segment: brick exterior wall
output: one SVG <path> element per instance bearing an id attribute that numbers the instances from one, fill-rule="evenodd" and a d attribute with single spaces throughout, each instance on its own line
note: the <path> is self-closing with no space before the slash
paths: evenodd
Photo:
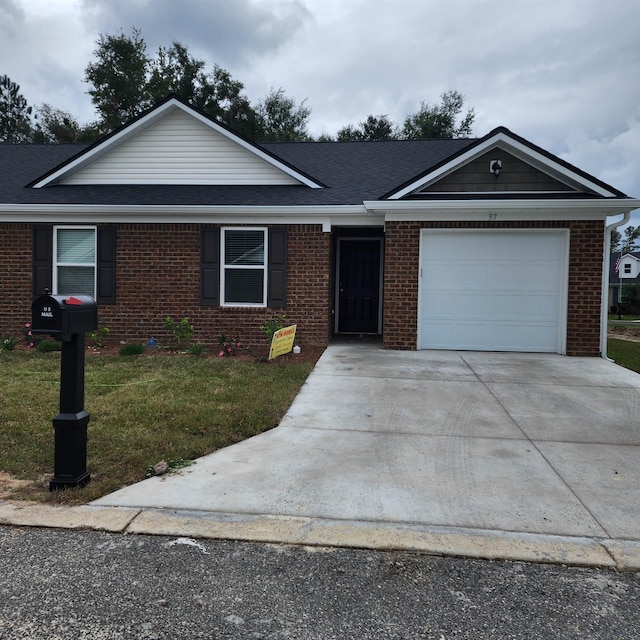
<path id="1" fill-rule="evenodd" d="M 111 341 L 143 342 L 153 336 L 162 343 L 170 339 L 161 327 L 167 315 L 177 320 L 187 316 L 196 327 L 195 339 L 206 346 L 216 346 L 219 334 L 237 333 L 243 341 L 253 344 L 265 344 L 259 327 L 265 319 L 285 312 L 287 322 L 298 324 L 297 341 L 303 345 L 326 345 L 333 334 L 335 240 L 318 225 L 290 225 L 288 236 L 287 306 L 283 309 L 216 307 L 200 306 L 200 226 L 195 224 L 120 224 L 118 230 L 116 305 L 99 305 L 100 322 L 109 328 Z M 386 226 L 385 243 L 383 338 L 385 349 L 416 349 L 418 308 L 417 304 L 420 228 L 569 228 L 570 234 L 569 284 L 567 323 L 567 355 L 596 356 L 600 354 L 601 259 L 604 237 L 603 221 L 552 221 L 548 222 L 497 223 L 468 222 L 449 223 L 388 222 Z M 32 224 L 2 223 L 0 227 L 0 339 L 10 336 L 22 337 L 25 322 L 29 322 L 32 293 Z"/>
<path id="2" fill-rule="evenodd" d="M 605 224 L 601 221 L 543 221 L 537 222 L 508 222 L 500 223 L 468 222 L 452 223 L 388 222 L 386 226 L 385 281 L 385 293 L 383 315 L 383 341 L 386 349 L 417 349 L 418 288 L 420 232 L 421 228 L 484 229 L 568 228 L 570 232 L 570 247 L 568 285 L 567 339 L 567 355 L 578 356 L 600 356 L 602 258 Z"/>
<path id="3" fill-rule="evenodd" d="M 287 305 L 284 309 L 200 306 L 200 226 L 196 224 L 119 224 L 117 228 L 116 305 L 98 305 L 99 322 L 110 329 L 109 341 L 146 342 L 152 336 L 161 343 L 167 343 L 170 336 L 161 328 L 168 315 L 177 321 L 188 316 L 195 329 L 194 339 L 208 347 L 217 346 L 219 334 L 237 334 L 243 342 L 255 345 L 266 345 L 264 336 L 259 329 L 264 320 L 285 313 L 287 323 L 298 324 L 296 342 L 302 345 L 326 345 L 331 335 L 332 284 L 331 279 L 331 234 L 323 232 L 320 225 L 288 225 Z M 24 323 L 29 321 L 32 296 L 32 224 L 0 224 L 0 234 L 3 244 L 0 254 L 0 337 L 22 336 Z"/>
<path id="4" fill-rule="evenodd" d="M 8 223 L 0 223 L 0 340 L 10 337 L 22 338 L 24 334 L 25 324 L 31 320 L 32 280 L 32 233 L 30 224 Z"/>

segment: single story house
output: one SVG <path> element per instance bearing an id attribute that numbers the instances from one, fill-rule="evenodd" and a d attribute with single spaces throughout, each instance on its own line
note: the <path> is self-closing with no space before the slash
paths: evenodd
<path id="1" fill-rule="evenodd" d="M 118 341 L 146 341 L 152 336 L 161 341 L 164 318 L 189 318 L 202 344 L 217 344 L 219 334 L 237 333 L 243 341 L 263 342 L 259 326 L 284 312 L 287 322 L 297 324 L 299 344 L 326 345 L 335 334 L 377 334 L 386 348 L 544 352 L 595 357 L 603 352 L 608 276 L 607 217 L 631 212 L 639 202 L 500 126 L 480 139 L 363 142 L 253 143 L 172 96 L 94 145 L 0 145 L 0 335 L 19 335 L 30 316 L 31 299 L 48 288 L 54 293 L 83 293 L 96 297 L 100 321 Z"/>

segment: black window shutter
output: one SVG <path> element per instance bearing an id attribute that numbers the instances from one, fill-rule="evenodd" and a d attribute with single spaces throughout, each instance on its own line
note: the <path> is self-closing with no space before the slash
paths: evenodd
<path id="1" fill-rule="evenodd" d="M 282 308 L 286 306 L 287 253 L 287 227 L 284 226 L 280 227 L 271 227 L 269 230 L 268 273 L 268 298 L 267 303 L 268 307 L 278 308 Z"/>
<path id="2" fill-rule="evenodd" d="M 53 231 L 51 226 L 37 226 L 33 227 L 32 274 L 32 292 L 34 297 L 39 296 L 44 294 L 45 289 L 52 290 L 52 269 Z"/>
<path id="3" fill-rule="evenodd" d="M 117 244 L 116 227 L 106 226 L 102 227 L 98 227 L 97 236 L 97 244 L 98 248 L 97 265 L 98 270 L 97 277 L 97 293 L 96 302 L 100 304 L 115 304 L 116 300 L 116 250 Z"/>
<path id="4" fill-rule="evenodd" d="M 201 232 L 200 288 L 200 304 L 203 306 L 218 306 L 220 297 L 220 229 L 217 227 L 202 227 Z"/>

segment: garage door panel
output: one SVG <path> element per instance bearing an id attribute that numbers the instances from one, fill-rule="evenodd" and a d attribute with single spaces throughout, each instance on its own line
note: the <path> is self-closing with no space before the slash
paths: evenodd
<path id="1" fill-rule="evenodd" d="M 519 324 L 495 321 L 492 326 L 463 322 L 452 323 L 442 322 L 429 323 L 428 328 L 433 345 L 428 348 L 437 349 L 451 349 L 451 344 L 455 342 L 457 350 L 495 351 L 517 351 L 522 350 L 522 344 L 526 340 L 528 347 L 527 351 L 544 351 L 550 341 L 554 339 L 557 332 L 557 325 L 530 325 L 525 328 Z"/>
<path id="2" fill-rule="evenodd" d="M 419 325 L 419 348 L 561 352 L 563 334 L 560 330 L 566 286 L 565 266 L 567 238 L 565 232 L 447 232 L 435 233 L 424 231 L 422 236 Z"/>

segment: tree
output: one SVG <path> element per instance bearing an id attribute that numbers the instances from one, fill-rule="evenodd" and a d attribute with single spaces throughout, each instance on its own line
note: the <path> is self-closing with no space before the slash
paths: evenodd
<path id="1" fill-rule="evenodd" d="M 360 129 L 356 126 L 352 125 L 346 125 L 337 131 L 336 137 L 336 141 L 340 142 L 351 141 L 356 141 L 361 140 L 361 133 Z"/>
<path id="2" fill-rule="evenodd" d="M 422 102 L 418 111 L 406 117 L 402 128 L 401 137 L 405 139 L 450 138 L 458 138 L 470 135 L 475 117 L 474 109 L 470 108 L 458 123 L 458 119 L 462 111 L 464 103 L 464 97 L 458 91 L 449 91 L 442 94 L 440 104 L 432 105 Z"/>
<path id="3" fill-rule="evenodd" d="M 611 232 L 610 252 L 613 253 L 620 251 L 621 233 L 614 228 Z"/>
<path id="4" fill-rule="evenodd" d="M 269 94 L 257 104 L 256 109 L 258 129 L 256 137 L 260 140 L 269 141 L 300 141 L 309 140 L 307 129 L 307 123 L 311 112 L 309 108 L 304 106 L 304 101 L 297 105 L 294 99 L 286 96 L 282 88 L 276 90 L 272 88 Z"/>
<path id="5" fill-rule="evenodd" d="M 611 253 L 621 252 L 621 254 L 630 253 L 639 249 L 640 249 L 640 226 L 636 227 L 630 225 L 624 229 L 622 234 L 618 230 L 613 230 L 611 236 Z"/>
<path id="6" fill-rule="evenodd" d="M 146 52 L 146 44 L 139 30 L 133 29 L 132 36 L 126 36 L 123 31 L 117 35 L 100 35 L 97 42 L 98 47 L 94 52 L 98 61 L 90 63 L 85 70 L 85 81 L 93 87 L 88 92 L 101 118 L 100 126 L 104 134 L 117 128 L 150 106 L 151 102 L 147 85 L 147 77 L 150 60 Z"/>
<path id="7" fill-rule="evenodd" d="M 347 141 L 360 140 L 364 141 L 387 140 L 396 139 L 395 127 L 393 123 L 387 115 L 368 115 L 366 119 L 362 121 L 355 127 L 352 125 L 347 125 L 339 130 L 336 136 L 337 141 Z"/>
<path id="8" fill-rule="evenodd" d="M 212 73 L 207 74 L 207 85 L 203 88 L 202 95 L 192 104 L 203 111 L 208 115 L 219 120 L 237 132 L 249 138 L 255 138 L 257 127 L 257 116 L 248 99 L 243 92 L 244 86 L 240 81 L 234 80 L 229 72 L 215 63 Z"/>
<path id="9" fill-rule="evenodd" d="M 203 87 L 206 83 L 205 65 L 204 61 L 196 60 L 181 43 L 174 41 L 170 48 L 160 47 L 157 55 L 150 65 L 151 69 L 147 84 L 147 88 L 152 102 L 158 102 L 172 93 L 186 101 L 201 102 Z"/>
<path id="10" fill-rule="evenodd" d="M 248 99 L 243 93 L 244 85 L 231 77 L 230 73 L 216 64 L 208 74 L 205 70 L 205 62 L 190 55 L 186 46 L 175 41 L 169 48 L 160 47 L 156 58 L 150 58 L 147 54 L 146 44 L 139 30 L 134 29 L 130 37 L 121 32 L 117 35 L 100 35 L 95 53 L 97 61 L 89 64 L 85 71 L 85 80 L 92 87 L 88 92 L 100 116 L 100 127 L 103 133 L 112 131 L 154 104 L 172 93 L 242 134 L 251 137 L 255 134 L 257 127 L 257 117 Z"/>
<path id="11" fill-rule="evenodd" d="M 369 116 L 357 125 L 347 125 L 338 130 L 336 137 L 336 141 L 371 140 L 382 140 L 403 139 L 410 140 L 434 138 L 457 138 L 471 135 L 473 122 L 476 116 L 472 107 L 461 117 L 464 104 L 464 97 L 458 91 L 449 91 L 441 94 L 441 103 L 432 106 L 422 101 L 417 112 L 406 117 L 401 127 L 396 126 L 387 115 Z M 326 135 L 324 139 L 330 139 Z"/>
<path id="12" fill-rule="evenodd" d="M 91 143 L 98 139 L 99 133 L 95 125 L 89 125 L 83 126 L 79 124 L 76 118 L 69 113 L 53 107 L 45 103 L 36 109 L 36 125 L 33 135 L 33 142 L 37 143 L 54 144 L 83 143 Z"/>
<path id="13" fill-rule="evenodd" d="M 0 80 L 0 143 L 21 143 L 31 141 L 33 130 L 31 118 L 32 114 L 32 108 L 20 92 L 20 87 L 6 75 L 1 75 Z"/>

